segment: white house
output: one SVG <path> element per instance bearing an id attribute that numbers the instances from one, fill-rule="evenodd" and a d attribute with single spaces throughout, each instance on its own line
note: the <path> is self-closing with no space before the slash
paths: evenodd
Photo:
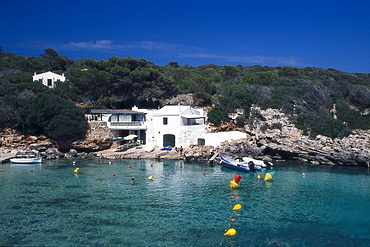
<path id="1" fill-rule="evenodd" d="M 142 144 L 146 144 L 146 132 L 147 128 L 146 123 L 146 117 L 144 112 L 135 111 L 123 109 L 92 109 L 91 114 L 90 121 L 105 121 L 115 137 L 125 137 L 129 135 L 136 135 L 135 140 Z"/>
<path id="2" fill-rule="evenodd" d="M 205 141 L 204 137 L 207 127 L 205 123 L 207 116 L 206 110 L 197 110 L 189 106 L 179 105 L 169 105 L 157 110 L 151 110 L 139 109 L 147 113 L 146 118 L 147 119 L 146 144 L 154 143 L 158 146 L 163 147 L 188 147 L 192 144 L 201 145 L 205 145 Z M 134 107 L 133 109 L 139 110 L 138 109 Z"/>
<path id="3" fill-rule="evenodd" d="M 207 116 L 206 110 L 197 110 L 189 106 L 178 105 L 165 106 L 159 110 L 153 109 L 139 109 L 133 106 L 132 110 L 119 110 L 97 109 L 91 110 L 92 115 L 90 121 L 105 121 L 110 129 L 116 137 L 124 137 L 132 134 L 137 136 L 137 141 L 142 144 L 153 145 L 161 147 L 180 147 L 187 148 L 192 144 L 201 145 L 205 145 L 205 134 L 207 127 L 205 123 Z"/>
<path id="4" fill-rule="evenodd" d="M 50 88 L 54 88 L 55 86 L 55 82 L 59 80 L 59 81 L 64 82 L 66 79 L 63 72 L 62 75 L 60 75 L 49 71 L 44 73 L 38 74 L 34 73 L 33 77 L 33 81 L 38 81 L 42 83 L 44 85 Z"/>

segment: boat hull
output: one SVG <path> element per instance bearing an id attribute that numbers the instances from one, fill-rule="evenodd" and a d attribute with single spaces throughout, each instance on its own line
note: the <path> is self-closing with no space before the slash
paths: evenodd
<path id="1" fill-rule="evenodd" d="M 42 158 L 13 158 L 9 160 L 11 161 L 9 162 L 16 163 L 25 164 L 36 163 L 40 163 L 42 162 Z"/>
<path id="2" fill-rule="evenodd" d="M 235 160 L 224 157 L 220 157 L 221 165 L 222 165 L 227 168 L 236 170 L 245 172 L 249 172 L 250 170 L 251 169 L 247 166 L 249 165 L 244 165 L 235 161 Z"/>

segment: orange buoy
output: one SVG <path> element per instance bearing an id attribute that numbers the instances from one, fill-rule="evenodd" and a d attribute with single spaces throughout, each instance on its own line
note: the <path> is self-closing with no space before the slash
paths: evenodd
<path id="1" fill-rule="evenodd" d="M 233 222 L 237 219 L 230 219 L 230 222 Z"/>
<path id="2" fill-rule="evenodd" d="M 230 196 L 231 199 L 234 199 L 234 196 Z"/>
<path id="3" fill-rule="evenodd" d="M 203 175 L 206 175 L 208 173 L 203 173 Z"/>

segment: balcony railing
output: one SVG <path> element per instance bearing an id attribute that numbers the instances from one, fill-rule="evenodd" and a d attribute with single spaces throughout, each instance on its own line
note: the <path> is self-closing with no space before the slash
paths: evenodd
<path id="1" fill-rule="evenodd" d="M 109 122 L 110 126 L 115 127 L 130 126 L 141 126 L 145 123 L 142 121 L 134 121 L 130 122 Z"/>

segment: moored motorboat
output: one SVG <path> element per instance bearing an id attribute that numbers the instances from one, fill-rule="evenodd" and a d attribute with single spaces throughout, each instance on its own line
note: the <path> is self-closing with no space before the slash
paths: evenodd
<path id="1" fill-rule="evenodd" d="M 248 163 L 242 161 L 229 158 L 221 156 L 220 159 L 221 164 L 225 167 L 228 168 L 241 171 L 248 172 L 250 171 L 250 167 L 249 167 Z"/>
<path id="2" fill-rule="evenodd" d="M 262 166 L 260 167 L 262 168 L 272 167 L 273 163 L 266 161 L 256 159 L 248 157 L 243 157 L 242 160 L 247 163 L 252 162 L 256 165 Z"/>
<path id="3" fill-rule="evenodd" d="M 28 164 L 33 163 L 40 163 L 42 162 L 42 158 L 37 154 L 33 152 L 22 153 L 18 152 L 15 157 L 10 159 L 11 162 L 14 163 Z"/>

